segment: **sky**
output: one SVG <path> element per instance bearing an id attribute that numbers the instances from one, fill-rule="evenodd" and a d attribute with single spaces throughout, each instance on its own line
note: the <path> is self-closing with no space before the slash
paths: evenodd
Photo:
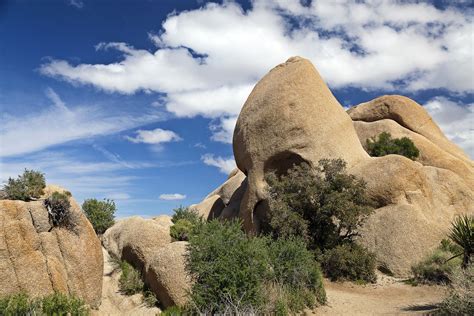
<path id="1" fill-rule="evenodd" d="M 68 189 L 79 202 L 89 198 L 112 198 L 117 204 L 117 216 L 171 214 L 174 207 L 196 203 L 224 181 L 235 166 L 231 142 L 234 126 L 240 110 L 255 83 L 272 68 L 292 56 L 299 55 L 312 61 L 343 107 L 349 107 L 385 94 L 404 94 L 425 107 L 449 138 L 474 158 L 474 56 L 473 2 L 469 1 L 314 1 L 282 0 L 226 1 L 178 0 L 0 0 L 0 181 L 4 183 L 27 168 L 44 171 L 48 183 L 58 184 Z"/>

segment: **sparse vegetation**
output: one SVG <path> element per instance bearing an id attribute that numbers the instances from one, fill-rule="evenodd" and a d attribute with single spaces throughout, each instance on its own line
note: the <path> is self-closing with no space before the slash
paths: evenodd
<path id="1" fill-rule="evenodd" d="M 180 207 L 175 209 L 174 210 L 174 214 L 172 217 L 172 221 L 174 224 L 170 229 L 170 233 L 171 237 L 175 240 L 182 241 L 187 241 L 189 238 L 189 236 L 196 225 L 202 221 L 198 213 L 194 210 L 188 208 Z"/>
<path id="2" fill-rule="evenodd" d="M 364 248 L 354 243 L 349 243 L 347 244 L 339 245 L 332 249 L 327 250 L 322 257 L 322 267 L 325 273 L 332 281 L 345 280 L 355 281 L 358 283 L 376 282 L 375 270 L 376 264 L 375 255 Z"/>
<path id="3" fill-rule="evenodd" d="M 474 254 L 474 217 L 466 214 L 458 217 L 453 221 L 451 231 L 449 237 L 454 243 L 460 247 L 461 251 L 454 256 L 463 256 L 462 267 L 465 269 L 471 262 L 471 258 Z"/>
<path id="4" fill-rule="evenodd" d="M 119 279 L 119 288 L 121 292 L 127 295 L 131 295 L 142 292 L 144 288 L 144 284 L 141 278 L 141 273 L 128 263 L 123 260 L 120 267 L 122 272 Z"/>
<path id="5" fill-rule="evenodd" d="M 48 211 L 49 217 L 54 227 L 58 226 L 63 225 L 67 226 L 70 222 L 71 218 L 70 206 L 69 198 L 67 194 L 58 192 L 56 191 L 51 194 L 44 202 L 45 206 Z"/>
<path id="6" fill-rule="evenodd" d="M 413 283 L 442 284 L 446 284 L 451 282 L 451 275 L 455 269 L 459 267 L 461 263 L 461 258 L 453 258 L 453 254 L 460 252 L 460 247 L 450 242 L 448 239 L 444 239 L 439 246 L 429 257 L 412 267 L 412 271 L 414 275 Z"/>
<path id="7" fill-rule="evenodd" d="M 474 315 L 474 266 L 470 264 L 464 269 L 456 269 L 451 276 L 452 281 L 450 287 L 449 294 L 441 303 L 437 314 L 442 315 Z"/>
<path id="8" fill-rule="evenodd" d="M 114 201 L 109 199 L 105 199 L 102 201 L 95 199 L 87 199 L 82 203 L 82 208 L 87 218 L 88 218 L 97 234 L 102 234 L 110 227 L 114 224 L 114 215 L 116 210 L 116 206 Z"/>
<path id="9" fill-rule="evenodd" d="M 279 240 L 275 241 L 267 237 L 249 237 L 242 230 L 239 222 L 221 222 L 214 220 L 210 222 L 202 222 L 197 225 L 189 239 L 189 245 L 186 261 L 186 269 L 195 281 L 191 293 L 191 308 L 195 312 L 205 313 L 244 312 L 273 313 L 279 308 L 283 308 L 291 312 L 297 312 L 303 309 L 325 301 L 325 296 L 320 271 L 310 252 L 306 250 L 304 242 L 300 239 Z"/>
<path id="10" fill-rule="evenodd" d="M 20 316 L 35 315 L 73 315 L 77 316 L 88 315 L 89 311 L 82 300 L 75 297 L 56 292 L 41 299 L 33 299 L 24 293 L 20 293 L 8 296 L 0 299 L 0 315 L 16 315 Z"/>
<path id="11" fill-rule="evenodd" d="M 38 199 L 41 195 L 45 194 L 43 190 L 46 187 L 44 174 L 38 171 L 31 170 L 25 169 L 22 175 L 19 175 L 17 179 L 9 178 L 7 183 L 4 187 L 4 195 L 6 199 L 17 200 L 29 201 Z"/>
<path id="12" fill-rule="evenodd" d="M 391 154 L 395 154 L 404 156 L 410 159 L 415 160 L 419 155 L 419 150 L 411 140 L 407 137 L 392 139 L 391 134 L 387 132 L 383 132 L 374 139 L 366 139 L 367 150 L 370 155 L 374 157 L 379 157 Z"/>

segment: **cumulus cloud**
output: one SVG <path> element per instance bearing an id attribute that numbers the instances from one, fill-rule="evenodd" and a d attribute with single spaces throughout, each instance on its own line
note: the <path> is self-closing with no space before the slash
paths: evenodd
<path id="1" fill-rule="evenodd" d="M 136 136 L 134 137 L 126 136 L 126 139 L 134 143 L 157 144 L 176 141 L 180 141 L 183 139 L 174 132 L 169 130 L 165 130 L 158 128 L 153 130 L 140 130 L 136 131 Z"/>
<path id="2" fill-rule="evenodd" d="M 186 195 L 181 194 L 177 193 L 172 193 L 174 194 L 161 194 L 158 199 L 170 201 L 177 200 L 182 200 L 186 198 Z"/>
<path id="3" fill-rule="evenodd" d="M 456 93 L 472 92 L 474 85 L 472 62 L 473 25 L 469 10 L 461 11 L 452 7 L 440 9 L 429 3 L 393 1 L 313 1 L 307 6 L 296 0 L 254 0 L 251 9 L 244 11 L 238 4 L 227 0 L 221 4 L 209 3 L 198 9 L 170 14 L 163 23 L 157 35 L 149 35 L 157 47 L 155 52 L 132 47 L 124 43 L 102 43 L 97 46 L 98 50 L 113 49 L 122 53 L 122 59 L 105 64 L 73 64 L 64 60 L 53 60 L 40 66 L 41 73 L 75 83 L 92 85 L 106 91 L 130 94 L 140 91 L 152 91 L 166 94 L 164 105 L 168 111 L 179 117 L 191 117 L 199 115 L 211 118 L 226 118 L 237 115 L 251 88 L 270 68 L 294 55 L 301 55 L 311 60 L 331 87 L 336 88 L 351 86 L 366 89 L 381 89 L 414 90 L 434 88 L 444 88 Z M 222 119 L 220 129 L 214 129 L 214 140 L 228 142 L 230 120 Z"/>
<path id="4" fill-rule="evenodd" d="M 233 157 L 229 157 L 225 158 L 219 156 L 215 157 L 214 155 L 210 154 L 206 154 L 201 157 L 201 159 L 206 165 L 213 166 L 218 168 L 220 172 L 227 174 L 229 174 L 235 167 L 236 169 L 236 164 L 234 159 Z"/>
<path id="5" fill-rule="evenodd" d="M 457 103 L 445 97 L 435 97 L 426 103 L 425 107 L 430 114 L 448 138 L 459 145 L 472 158 L 474 158 L 474 103 L 465 104 Z"/>
<path id="6" fill-rule="evenodd" d="M 159 115 L 150 114 L 139 117 L 134 117 L 126 115 L 111 115 L 98 107 L 92 106 L 77 106 L 70 109 L 54 90 L 47 89 L 46 94 L 52 102 L 52 105 L 37 113 L 33 113 L 23 116 L 2 115 L 0 118 L 0 133 L 1 147 L 0 156 L 4 157 L 18 155 L 41 150 L 51 146 L 60 144 L 71 141 L 116 133 L 134 128 L 149 123 L 162 119 Z"/>

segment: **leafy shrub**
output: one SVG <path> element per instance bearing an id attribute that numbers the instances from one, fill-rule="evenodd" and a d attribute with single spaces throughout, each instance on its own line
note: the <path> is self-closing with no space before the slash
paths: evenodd
<path id="1" fill-rule="evenodd" d="M 147 289 L 143 291 L 143 301 L 147 307 L 153 307 L 157 305 L 158 304 L 158 300 L 153 292 Z"/>
<path id="2" fill-rule="evenodd" d="M 453 253 L 459 253 L 459 247 L 453 244 L 449 240 L 444 240 L 442 241 L 440 246 L 428 257 L 411 268 L 414 275 L 414 280 L 415 282 L 431 284 L 445 284 L 451 282 L 451 275 L 456 268 L 460 266 L 461 262 L 460 258 L 453 258 Z"/>
<path id="3" fill-rule="evenodd" d="M 370 282 L 376 282 L 376 277 L 375 270 L 376 264 L 375 255 L 360 245 L 353 243 L 346 244 L 340 245 L 328 250 L 322 255 L 322 266 L 325 273 L 332 281 L 343 280 Z"/>
<path id="4" fill-rule="evenodd" d="M 201 218 L 196 210 L 181 206 L 173 210 L 174 212 L 173 216 L 172 217 L 172 222 L 176 224 L 179 220 L 186 220 L 194 224 L 195 223 L 199 222 Z"/>
<path id="5" fill-rule="evenodd" d="M 470 216 L 466 214 L 458 217 L 453 221 L 451 231 L 449 237 L 461 250 L 458 255 L 463 257 L 462 267 L 465 268 L 468 266 L 471 261 L 471 258 L 474 254 L 474 216 Z"/>
<path id="6" fill-rule="evenodd" d="M 46 187 L 44 174 L 38 171 L 31 170 L 25 169 L 22 175 L 19 175 L 17 179 L 9 178 L 7 183 L 4 187 L 4 194 L 7 199 L 28 201 L 32 200 L 37 199 L 44 194 L 43 189 Z"/>
<path id="7" fill-rule="evenodd" d="M 19 293 L 0 299 L 0 315 L 79 315 L 88 315 L 89 311 L 82 300 L 71 296 L 56 292 L 41 299 L 33 299 L 24 293 Z"/>
<path id="8" fill-rule="evenodd" d="M 227 222 L 221 222 L 214 220 L 210 222 L 199 222 L 190 236 L 186 261 L 186 270 L 195 281 L 190 295 L 194 312 L 215 314 L 230 313 L 273 313 L 279 307 L 295 312 L 325 301 L 325 296 L 319 269 L 310 252 L 306 250 L 305 243 L 300 239 L 279 240 L 274 241 L 267 237 L 249 237 L 242 231 L 240 223 L 235 221 Z M 268 295 L 270 289 L 274 295 Z"/>
<path id="9" fill-rule="evenodd" d="M 266 179 L 269 186 L 269 202 L 270 208 L 268 216 L 268 227 L 264 227 L 264 231 L 271 234 L 275 238 L 286 238 L 290 236 L 302 236 L 307 242 L 310 249 L 318 249 L 323 250 L 332 248 L 338 245 L 352 240 L 357 235 L 356 231 L 373 210 L 371 201 L 366 194 L 366 185 L 364 181 L 346 173 L 346 163 L 340 159 L 329 160 L 324 159 L 319 162 L 318 168 L 311 168 L 306 162 L 295 166 L 279 177 L 276 173 L 269 173 Z"/>
<path id="10" fill-rule="evenodd" d="M 181 308 L 177 306 L 172 306 L 170 307 L 169 307 L 160 314 L 162 316 L 180 316 L 185 314 L 185 311 Z"/>
<path id="11" fill-rule="evenodd" d="M 367 150 L 370 155 L 374 157 L 379 157 L 391 154 L 395 154 L 404 156 L 410 159 L 415 160 L 419 155 L 419 150 L 415 145 L 410 139 L 406 137 L 394 139 L 391 138 L 391 133 L 383 132 L 374 139 L 367 139 L 366 142 L 367 146 Z"/>
<path id="12" fill-rule="evenodd" d="M 109 199 L 105 199 L 102 201 L 95 199 L 87 199 L 82 203 L 82 208 L 87 218 L 88 218 L 97 234 L 102 234 L 110 227 L 114 224 L 114 215 L 116 210 L 116 206 L 114 201 Z"/>
<path id="13" fill-rule="evenodd" d="M 89 312 L 85 305 L 83 300 L 74 297 L 70 297 L 64 294 L 60 293 L 55 293 L 42 298 L 42 310 L 45 315 L 87 315 Z"/>
<path id="14" fill-rule="evenodd" d="M 180 241 L 187 241 L 191 232 L 195 225 L 191 222 L 189 220 L 183 219 L 179 219 L 174 225 L 170 227 L 170 234 L 173 239 Z"/>
<path id="15" fill-rule="evenodd" d="M 68 225 L 70 222 L 70 215 L 71 217 L 70 208 L 71 206 L 67 195 L 63 193 L 57 192 L 53 192 L 52 195 L 45 200 L 44 203 L 48 211 L 49 217 L 52 222 L 53 226 Z"/>
<path id="16" fill-rule="evenodd" d="M 121 264 L 122 273 L 119 279 L 119 288 L 121 292 L 127 295 L 131 295 L 142 292 L 144 288 L 144 284 L 141 278 L 141 273 L 128 263 L 124 261 Z"/>
<path id="17" fill-rule="evenodd" d="M 474 315 L 474 266 L 470 264 L 464 269 L 456 269 L 451 276 L 452 281 L 448 295 L 442 302 L 439 307 L 438 314 L 443 315 Z"/>

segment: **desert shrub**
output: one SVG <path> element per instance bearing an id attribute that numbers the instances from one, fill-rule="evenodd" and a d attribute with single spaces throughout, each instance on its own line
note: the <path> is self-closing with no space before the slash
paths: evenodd
<path id="1" fill-rule="evenodd" d="M 191 307 L 196 312 L 215 314 L 236 313 L 274 313 L 278 308 L 296 312 L 315 304 L 324 302 L 325 298 L 321 275 L 317 264 L 301 239 L 278 240 L 274 241 L 267 237 L 249 237 L 242 231 L 240 223 L 235 221 L 227 222 L 221 222 L 215 220 L 208 222 L 199 222 L 190 236 L 186 260 L 186 269 L 195 282 L 191 291 Z M 275 295 L 268 295 L 270 291 Z"/>
<path id="2" fill-rule="evenodd" d="M 293 166 L 287 173 L 279 176 L 275 173 L 269 173 L 266 179 L 269 186 L 269 204 L 268 225 L 263 230 L 276 238 L 286 238 L 290 236 L 302 236 L 307 242 L 310 249 L 318 249 L 323 250 L 332 248 L 338 245 L 352 240 L 357 234 L 357 230 L 373 210 L 372 202 L 368 197 L 366 191 L 366 185 L 364 181 L 346 173 L 346 163 L 340 159 L 329 160 L 324 159 L 319 162 L 318 168 L 313 168 L 307 163 Z"/>
<path id="3" fill-rule="evenodd" d="M 25 169 L 22 175 L 19 175 L 17 179 L 9 178 L 7 183 L 4 187 L 4 194 L 7 199 L 28 201 L 32 200 L 37 199 L 44 194 L 43 189 L 46 187 L 44 174 L 38 171 L 31 170 Z"/>
<path id="4" fill-rule="evenodd" d="M 407 137 L 392 139 L 391 134 L 386 132 L 383 132 L 374 139 L 367 139 L 366 142 L 367 146 L 367 150 L 370 155 L 375 157 L 379 157 L 391 154 L 395 154 L 404 156 L 410 159 L 415 160 L 419 155 L 419 150 L 411 140 Z"/>
<path id="5" fill-rule="evenodd" d="M 44 203 L 48 211 L 49 217 L 54 227 L 55 226 L 65 225 L 67 226 L 70 222 L 70 215 L 71 217 L 70 207 L 71 207 L 68 196 L 66 194 L 58 192 L 53 192 L 52 195 L 47 198 Z"/>
<path id="6" fill-rule="evenodd" d="M 114 224 L 114 215 L 116 210 L 116 206 L 114 201 L 109 199 L 105 199 L 102 201 L 95 199 L 87 199 L 82 203 L 82 208 L 87 218 L 88 218 L 97 234 L 102 234 L 110 227 Z"/>
<path id="7" fill-rule="evenodd" d="M 73 296 L 68 296 L 61 293 L 55 293 L 39 299 L 30 298 L 26 293 L 20 293 L 12 295 L 0 299 L 0 315 L 17 315 L 21 316 L 34 315 L 88 315 L 89 311 L 83 301 Z"/>
<path id="8" fill-rule="evenodd" d="M 179 219 L 174 225 L 170 227 L 170 234 L 173 239 L 180 241 L 187 241 L 191 232 L 195 225 L 193 223 L 186 219 Z"/>
<path id="9" fill-rule="evenodd" d="M 184 310 L 178 306 L 173 306 L 169 307 L 160 314 L 162 316 L 180 316 L 186 314 Z"/>
<path id="10" fill-rule="evenodd" d="M 322 267 L 326 275 L 333 281 L 342 280 L 346 280 L 362 282 L 376 282 L 376 277 L 375 270 L 376 264 L 375 255 L 360 245 L 353 243 L 346 244 L 340 245 L 328 250 L 322 255 Z"/>
<path id="11" fill-rule="evenodd" d="M 461 258 L 453 258 L 453 251 L 458 254 L 459 248 L 448 240 L 443 240 L 438 248 L 428 257 L 412 267 L 412 271 L 414 276 L 414 281 L 419 283 L 436 284 L 443 284 L 450 283 L 451 279 L 451 275 L 454 270 L 461 265 Z"/>
<path id="12" fill-rule="evenodd" d="M 172 222 L 176 224 L 179 220 L 186 220 L 194 224 L 195 223 L 199 222 L 201 218 L 196 210 L 181 206 L 173 210 L 174 213 L 172 217 Z"/>
<path id="13" fill-rule="evenodd" d="M 451 275 L 452 282 L 450 286 L 449 294 L 441 303 L 437 314 L 444 315 L 474 315 L 474 266 L 470 264 L 464 269 L 457 268 Z"/>
<path id="14" fill-rule="evenodd" d="M 60 293 L 58 292 L 45 297 L 41 300 L 42 310 L 45 315 L 88 315 L 89 312 L 83 300 Z"/>
<path id="15" fill-rule="evenodd" d="M 119 279 L 119 288 L 121 292 L 127 295 L 131 295 L 142 292 L 144 288 L 144 284 L 141 278 L 141 273 L 128 263 L 122 260 L 121 267 L 122 272 Z"/>
<path id="16" fill-rule="evenodd" d="M 474 216 L 470 216 L 466 214 L 458 217 L 453 221 L 452 226 L 449 237 L 462 251 L 455 255 L 463 256 L 462 267 L 465 268 L 468 266 L 471 261 L 471 258 L 474 254 Z"/>
<path id="17" fill-rule="evenodd" d="M 157 305 L 158 304 L 158 300 L 154 293 L 148 289 L 144 289 L 142 295 L 143 293 L 143 301 L 147 307 L 153 307 Z"/>

